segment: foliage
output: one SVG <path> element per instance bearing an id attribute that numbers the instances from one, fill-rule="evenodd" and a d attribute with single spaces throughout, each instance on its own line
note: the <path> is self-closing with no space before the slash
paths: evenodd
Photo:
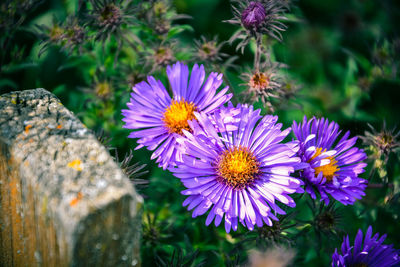
<path id="1" fill-rule="evenodd" d="M 236 266 L 248 263 L 250 252 L 255 249 L 264 250 L 280 244 L 292 248 L 296 253 L 293 266 L 329 266 L 335 248 L 339 248 L 345 234 L 353 241 L 358 229 L 366 230 L 371 224 L 376 232 L 388 234 L 386 241 L 399 249 L 400 237 L 398 226 L 400 215 L 400 164 L 398 120 L 400 116 L 400 34 L 398 26 L 400 19 L 400 3 L 392 0 L 338 1 L 283 1 L 275 8 L 265 1 L 274 12 L 274 16 L 260 27 L 244 28 L 240 19 L 241 6 L 235 1 L 233 10 L 228 0 L 176 0 L 172 2 L 165 0 L 117 0 L 63 1 L 5 0 L 0 5 L 0 93 L 42 87 L 51 91 L 91 129 L 95 132 L 103 131 L 109 147 L 114 147 L 109 151 L 138 186 L 145 200 L 141 253 L 143 266 Z M 181 204 L 185 198 L 179 193 L 186 188 L 172 174 L 159 168 L 150 159 L 151 152 L 142 149 L 131 152 L 137 145 L 135 141 L 127 138 L 129 131 L 123 128 L 121 111 L 129 100 L 132 86 L 152 75 L 167 85 L 165 67 L 179 60 L 192 66 L 194 62 L 205 64 L 207 74 L 213 71 L 223 73 L 224 82 L 234 94 L 232 101 L 251 103 L 265 114 L 276 114 L 285 128 L 307 116 L 325 117 L 337 122 L 343 131 L 351 130 L 351 136 L 361 136 L 356 145 L 368 153 L 368 167 L 361 177 L 370 181 L 365 196 L 353 205 L 344 206 L 339 202 L 327 205 L 304 194 L 295 194 L 296 209 L 292 209 L 271 227 L 267 226 L 250 231 L 240 225 L 237 232 L 226 233 L 223 227 L 204 226 L 205 215 L 195 220 Z M 234 16 L 235 25 L 225 23 Z M 268 31 L 268 25 L 274 25 L 274 31 Z"/>

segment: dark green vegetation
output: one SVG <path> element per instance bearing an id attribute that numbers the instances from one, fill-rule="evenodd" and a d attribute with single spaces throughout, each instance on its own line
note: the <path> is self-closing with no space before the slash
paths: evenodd
<path id="1" fill-rule="evenodd" d="M 265 249 L 277 243 L 292 247 L 296 251 L 295 266 L 328 266 L 335 248 L 340 246 L 344 234 L 349 234 L 351 241 L 359 228 L 366 230 L 368 225 L 372 225 L 375 232 L 388 233 L 387 242 L 400 249 L 399 217 L 400 213 L 400 189 L 399 138 L 394 137 L 399 129 L 400 105 L 400 34 L 398 24 L 400 20 L 400 2 L 392 0 L 317 1 L 313 0 L 294 1 L 286 15 L 288 30 L 282 33 L 282 43 L 272 39 L 264 39 L 272 62 L 283 62 L 288 68 L 278 68 L 281 84 L 277 98 L 268 98 L 269 106 L 258 100 L 254 105 L 263 109 L 263 114 L 271 113 L 271 106 L 285 127 L 289 127 L 293 120 L 300 121 L 303 116 L 324 116 L 339 123 L 343 131 L 350 130 L 352 136 L 365 135 L 356 145 L 365 148 L 369 157 L 367 171 L 360 176 L 371 181 L 365 197 L 353 206 L 344 206 L 339 203 L 324 207 L 317 201 L 311 201 L 308 195 L 295 196 L 299 205 L 272 227 L 264 227 L 250 232 L 242 227 L 227 235 L 223 227 L 205 226 L 205 216 L 193 220 L 182 204 L 184 197 L 179 193 L 184 189 L 179 180 L 156 166 L 150 159 L 151 153 L 144 148 L 123 159 L 137 145 L 135 140 L 127 139 L 129 131 L 122 128 L 121 109 L 126 108 L 132 86 L 150 74 L 166 83 L 165 66 L 179 59 L 191 65 L 195 62 L 204 63 L 208 72 L 215 71 L 222 72 L 235 93 L 234 103 L 246 97 L 246 73 L 251 73 L 256 46 L 253 40 L 244 50 L 244 55 L 234 50 L 239 42 L 219 44 L 229 39 L 240 27 L 222 22 L 234 17 L 228 0 L 132 1 L 61 1 L 5 0 L 0 5 L 0 93 L 40 87 L 51 91 L 91 129 L 98 133 L 103 132 L 102 139 L 128 172 L 145 200 L 143 220 L 142 258 L 143 266 L 164 265 L 174 266 L 204 264 L 208 266 L 244 264 L 251 249 Z M 149 171 L 138 178 L 138 172 Z M 261 59 L 265 59 L 267 54 L 262 52 Z M 376 129 L 370 130 L 368 123 Z M 148 164 L 141 170 L 141 164 Z"/>

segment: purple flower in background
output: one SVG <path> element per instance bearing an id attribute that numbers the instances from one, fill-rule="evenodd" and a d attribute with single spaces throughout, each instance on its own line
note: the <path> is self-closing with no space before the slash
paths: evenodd
<path id="1" fill-rule="evenodd" d="M 236 232 L 239 222 L 252 231 L 255 224 L 261 228 L 264 223 L 271 226 L 272 220 L 278 220 L 275 213 L 286 214 L 275 202 L 277 200 L 291 207 L 295 207 L 295 201 L 288 195 L 297 192 L 304 192 L 301 187 L 302 181 L 289 175 L 295 171 L 295 168 L 301 160 L 295 156 L 298 146 L 298 142 L 280 143 L 289 133 L 291 128 L 281 131 L 282 124 L 276 124 L 278 116 L 260 116 L 260 110 L 253 110 L 253 106 L 239 105 L 235 108 L 231 105 L 227 108 L 223 107 L 211 115 L 200 113 L 195 113 L 196 119 L 189 122 L 192 132 L 184 131 L 186 138 L 182 138 L 178 141 L 184 143 L 185 152 L 180 163 L 175 167 L 169 168 L 182 182 L 186 188 L 181 194 L 189 196 L 183 203 L 190 210 L 194 209 L 192 216 L 196 217 L 205 213 L 210 210 L 206 220 L 208 226 L 215 219 L 215 226 L 219 225 L 225 215 L 225 229 L 227 233 L 232 229 Z"/>
<path id="2" fill-rule="evenodd" d="M 387 236 L 385 235 L 379 237 L 379 232 L 372 237 L 372 227 L 369 226 L 363 242 L 363 234 L 360 228 L 354 242 L 354 246 L 350 246 L 349 236 L 344 238 L 341 248 L 342 255 L 340 255 L 336 248 L 332 258 L 332 267 L 350 267 L 354 266 L 365 267 L 383 267 L 400 266 L 400 250 L 393 249 L 393 245 L 384 245 L 383 242 Z"/>
<path id="3" fill-rule="evenodd" d="M 222 74 L 212 72 L 204 83 L 205 77 L 205 73 L 203 65 L 194 64 L 189 80 L 189 70 L 187 65 L 177 62 L 176 64 L 167 67 L 167 74 L 172 91 L 173 97 L 170 96 L 161 81 L 157 80 L 153 76 L 148 76 L 147 81 L 140 82 L 133 87 L 133 92 L 129 103 L 127 103 L 128 109 L 122 110 L 123 120 L 126 123 L 123 128 L 136 129 L 127 137 L 132 138 L 138 138 L 139 145 L 136 149 L 146 146 L 150 150 L 155 150 L 152 155 L 151 159 L 157 158 L 157 163 L 165 169 L 170 165 L 174 165 L 176 161 L 180 159 L 180 153 L 175 139 L 181 135 L 183 130 L 190 130 L 188 122 L 190 120 L 195 119 L 194 112 L 199 112 L 210 113 L 228 101 L 233 96 L 230 94 L 226 94 L 228 87 L 226 87 L 217 94 L 217 90 L 222 83 Z"/>
<path id="4" fill-rule="evenodd" d="M 321 198 L 326 204 L 330 203 L 328 194 L 345 205 L 352 204 L 358 199 L 365 195 L 364 191 L 367 185 L 367 180 L 359 178 L 358 175 L 363 172 L 366 165 L 367 164 L 363 162 L 367 157 L 363 150 L 353 147 L 358 137 L 348 138 L 351 132 L 347 131 L 337 142 L 340 133 L 338 124 L 323 118 L 319 119 L 313 118 L 309 120 L 305 116 L 303 122 L 299 124 L 293 121 L 293 131 L 295 136 L 300 142 L 300 147 L 298 155 L 306 166 L 301 172 L 301 176 L 305 182 L 305 191 L 310 194 L 312 198 L 316 198 L 315 189 L 319 192 Z"/>
<path id="5" fill-rule="evenodd" d="M 264 20 L 267 14 L 266 15 L 266 10 L 262 3 L 253 1 L 251 2 L 250 2 L 246 9 L 242 12 L 241 16 L 241 20 L 243 24 L 244 27 L 251 30 L 251 29 L 259 27 Z"/>

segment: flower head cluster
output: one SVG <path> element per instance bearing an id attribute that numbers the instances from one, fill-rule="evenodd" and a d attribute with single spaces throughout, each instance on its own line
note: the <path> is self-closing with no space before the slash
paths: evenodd
<path id="1" fill-rule="evenodd" d="M 337 141 L 341 132 L 337 123 L 323 118 L 319 119 L 313 118 L 308 121 L 305 116 L 301 124 L 293 123 L 293 131 L 296 139 L 300 141 L 300 149 L 298 154 L 305 166 L 301 173 L 301 176 L 305 182 L 305 191 L 310 194 L 312 198 L 316 198 L 315 190 L 320 194 L 321 198 L 325 203 L 329 203 L 329 195 L 345 205 L 352 204 L 358 199 L 365 195 L 364 191 L 367 185 L 367 181 L 357 176 L 364 171 L 366 155 L 363 150 L 353 147 L 358 137 L 348 138 L 351 132 L 347 132 Z"/>
<path id="2" fill-rule="evenodd" d="M 195 64 L 189 78 L 189 69 L 187 65 L 177 62 L 176 64 L 167 67 L 167 74 L 172 91 L 172 98 L 168 93 L 161 81 L 157 80 L 151 76 L 147 77 L 147 82 L 143 81 L 134 86 L 130 101 L 127 105 L 129 109 L 121 111 L 124 117 L 125 128 L 137 130 L 128 135 L 131 138 L 139 138 L 137 149 L 145 146 L 150 150 L 155 150 L 151 159 L 157 158 L 157 162 L 165 169 L 170 165 L 174 165 L 176 160 L 181 156 L 176 142 L 177 137 L 183 134 L 183 130 L 190 130 L 188 121 L 195 118 L 194 111 L 201 112 L 206 114 L 212 112 L 217 108 L 227 102 L 233 95 L 227 94 L 228 86 L 217 93 L 217 90 L 222 83 L 222 75 L 214 72 L 210 74 L 205 82 L 205 73 L 203 65 L 199 66 Z"/>
<path id="3" fill-rule="evenodd" d="M 188 206 L 189 210 L 194 209 L 193 218 L 210 211 L 206 220 L 206 226 L 214 220 L 217 227 L 225 216 L 225 231 L 237 230 L 238 222 L 252 230 L 256 224 L 259 228 L 265 224 L 272 226 L 272 220 L 278 220 L 275 213 L 286 214 L 277 204 L 276 200 L 290 207 L 295 207 L 295 202 L 289 195 L 296 192 L 302 192 L 300 180 L 291 176 L 300 161 L 295 155 L 298 148 L 298 142 L 280 143 L 289 133 L 291 129 L 281 130 L 282 125 L 277 123 L 277 116 L 260 116 L 260 110 L 253 110 L 253 106 L 239 105 L 235 108 L 231 105 L 209 115 L 202 113 L 195 113 L 196 120 L 192 120 L 189 124 L 192 131 L 184 131 L 184 137 L 179 140 L 185 149 L 182 161 L 170 169 L 176 177 L 180 178 L 187 189 L 181 193 L 189 197 L 184 201 L 184 206 Z"/>
<path id="4" fill-rule="evenodd" d="M 21 0 L 17 1 L 9 0 L 5 0 L 0 3 L 0 30 L 2 33 L 2 35 L 7 33 L 5 31 L 9 32 L 10 30 L 14 30 L 20 26 L 25 20 L 26 16 L 28 12 L 31 12 L 45 1 L 39 0 Z"/>
<path id="5" fill-rule="evenodd" d="M 176 10 L 173 7 L 171 0 L 153 0 L 149 1 L 140 1 L 140 7 L 138 11 L 138 17 L 145 23 L 148 28 L 158 35 L 166 35 L 170 31 L 173 26 L 173 21 L 178 19 L 189 18 L 191 17 L 183 14 L 177 14 Z"/>
<path id="6" fill-rule="evenodd" d="M 101 42 L 104 50 L 106 42 L 110 40 L 112 36 L 117 41 L 117 47 L 114 58 L 114 66 L 116 63 L 124 42 L 128 43 L 133 47 L 141 43 L 140 39 L 134 34 L 132 34 L 132 26 L 136 24 L 135 14 L 137 7 L 129 0 L 90 0 L 85 2 L 90 4 L 85 16 L 85 26 L 87 26 L 94 31 L 94 39 Z"/>
<path id="7" fill-rule="evenodd" d="M 82 46 L 87 40 L 87 36 L 86 29 L 80 26 L 76 17 L 68 17 L 66 22 L 62 23 L 58 22 L 54 17 L 53 20 L 53 26 L 49 27 L 45 25 L 37 25 L 38 30 L 40 31 L 39 36 L 42 40 L 42 44 L 41 48 L 39 52 L 39 56 L 51 45 L 56 45 L 60 46 L 62 51 L 66 51 L 67 53 L 71 53 L 75 50 L 78 50 L 80 54 L 83 48 Z"/>
<path id="8" fill-rule="evenodd" d="M 357 234 L 354 242 L 354 246 L 351 246 L 349 240 L 349 236 L 344 238 L 341 248 L 341 255 L 336 249 L 332 257 L 332 267 L 367 266 L 374 266 L 385 267 L 400 266 L 400 250 L 393 249 L 393 245 L 383 245 L 386 235 L 379 236 L 379 232 L 372 237 L 372 227 L 369 226 L 363 241 L 363 234 L 360 228 Z"/>
<path id="9" fill-rule="evenodd" d="M 289 207 L 295 207 L 296 203 L 289 195 L 304 192 L 302 184 L 312 197 L 316 198 L 315 189 L 321 194 L 321 199 L 328 203 L 331 196 L 344 204 L 351 204 L 363 195 L 367 181 L 358 177 L 366 165 L 362 161 L 367 157 L 363 151 L 354 147 L 357 138 L 348 139 L 349 131 L 337 142 L 340 132 L 337 124 L 324 119 L 305 118 L 301 124 L 293 123 L 293 130 L 297 140 L 281 143 L 292 129 L 281 130 L 283 124 L 277 123 L 278 116 L 260 116 L 260 110 L 254 110 L 252 106 L 241 104 L 224 106 L 233 95 L 227 94 L 228 86 L 217 93 L 218 89 L 222 83 L 222 74 L 211 73 L 206 82 L 204 67 L 195 64 L 190 75 L 188 66 L 179 62 L 166 68 L 172 93 L 171 97 L 162 83 L 151 76 L 134 86 L 128 108 L 122 111 L 126 128 L 135 130 L 128 137 L 138 138 L 139 148 L 145 146 L 154 152 L 151 158 L 156 158 L 160 166 L 171 171 L 187 189 L 181 192 L 188 197 L 183 204 L 193 211 L 193 218 L 207 213 L 206 226 L 214 222 L 217 227 L 224 218 L 225 231 L 237 230 L 239 223 L 253 231 L 255 225 L 261 228 L 265 225 L 272 227 L 273 221 L 279 221 L 279 216 L 287 213 L 277 204 L 280 202 Z M 320 213 L 315 224 L 322 228 L 333 228 L 336 218 L 334 212 L 328 208 L 327 212 Z M 295 177 L 295 170 L 299 171 L 300 177 Z"/>

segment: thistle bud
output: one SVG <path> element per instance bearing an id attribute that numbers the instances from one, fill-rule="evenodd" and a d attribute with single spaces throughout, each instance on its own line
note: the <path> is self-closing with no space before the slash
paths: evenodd
<path id="1" fill-rule="evenodd" d="M 211 40 L 207 40 L 203 35 L 200 40 L 195 40 L 195 46 L 196 44 L 195 52 L 195 56 L 199 61 L 212 63 L 214 62 L 221 61 L 223 57 L 228 57 L 228 55 L 220 52 L 221 49 L 224 44 L 224 42 L 218 43 L 217 37 L 215 37 Z"/>
<path id="2" fill-rule="evenodd" d="M 249 30 L 258 28 L 263 22 L 266 17 L 266 12 L 265 8 L 262 3 L 258 2 L 252 1 L 245 10 L 244 9 L 241 16 L 241 20 L 245 28 L 249 29 Z"/>
<path id="3" fill-rule="evenodd" d="M 162 66 L 165 66 L 171 63 L 174 59 L 173 52 L 171 48 L 166 46 L 159 46 L 154 52 L 154 58 L 155 64 Z"/>
<path id="4" fill-rule="evenodd" d="M 95 92 L 97 96 L 101 98 L 105 98 L 109 97 L 112 91 L 112 89 L 111 84 L 110 84 L 107 82 L 100 82 L 95 85 Z"/>
<path id="5" fill-rule="evenodd" d="M 121 25 L 122 21 L 122 16 L 120 8 L 113 4 L 108 4 L 110 5 L 105 5 L 101 10 L 99 14 L 98 20 L 99 22 L 99 26 L 103 28 L 104 27 L 110 28 L 113 27 L 118 27 Z"/>

